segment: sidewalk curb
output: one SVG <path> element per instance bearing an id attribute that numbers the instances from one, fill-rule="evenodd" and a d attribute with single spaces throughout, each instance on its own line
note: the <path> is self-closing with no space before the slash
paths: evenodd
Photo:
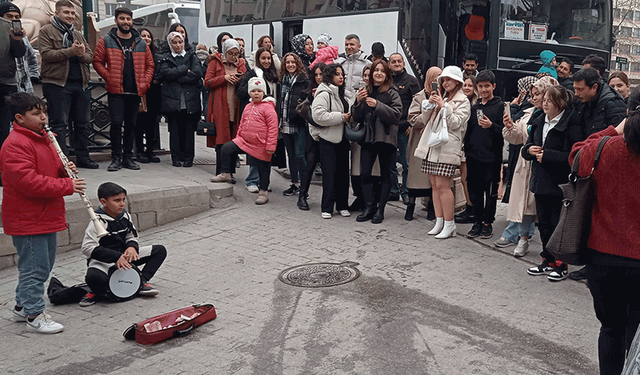
<path id="1" fill-rule="evenodd" d="M 133 223 L 140 232 L 203 212 L 211 208 L 219 209 L 228 207 L 236 201 L 233 195 L 233 185 L 217 183 L 207 183 L 203 185 L 189 186 L 180 186 L 148 191 L 130 193 L 127 198 L 127 210 L 131 215 Z M 66 202 L 66 218 L 68 226 L 66 230 L 57 233 L 58 253 L 79 249 L 84 236 L 84 232 L 90 219 L 86 207 L 81 200 Z M 11 236 L 5 234 L 0 227 L 0 269 L 12 267 L 17 265 L 18 257 Z M 99 203 L 97 199 L 90 199 L 94 208 L 98 207 Z"/>

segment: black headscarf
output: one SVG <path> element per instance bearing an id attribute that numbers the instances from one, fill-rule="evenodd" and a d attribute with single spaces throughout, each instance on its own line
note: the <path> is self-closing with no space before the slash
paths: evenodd
<path id="1" fill-rule="evenodd" d="M 233 38 L 232 34 L 228 32 L 222 32 L 217 36 L 217 40 L 218 52 L 222 53 L 222 38 L 227 35 L 231 38 Z"/>
<path id="2" fill-rule="evenodd" d="M 311 63 L 315 60 L 315 52 L 310 55 L 305 52 L 306 39 L 310 39 L 310 36 L 306 34 L 297 34 L 290 41 L 293 52 L 300 57 L 300 58 L 307 69 Z"/>

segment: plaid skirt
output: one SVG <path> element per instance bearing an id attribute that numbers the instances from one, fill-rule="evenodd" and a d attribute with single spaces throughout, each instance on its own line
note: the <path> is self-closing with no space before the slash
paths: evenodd
<path id="1" fill-rule="evenodd" d="M 449 164 L 442 163 L 438 163 L 430 162 L 423 158 L 421 169 L 422 173 L 426 173 L 430 175 L 435 175 L 449 177 L 453 177 L 458 166 Z"/>

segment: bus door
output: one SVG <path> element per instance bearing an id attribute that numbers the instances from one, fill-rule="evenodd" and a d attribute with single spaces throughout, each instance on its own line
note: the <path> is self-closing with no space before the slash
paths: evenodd
<path id="1" fill-rule="evenodd" d="M 287 53 L 292 51 L 290 42 L 292 38 L 296 35 L 301 34 L 303 29 L 303 20 L 298 20 L 296 21 L 283 22 L 282 29 L 282 39 L 280 43 L 282 47 L 282 56 Z"/>

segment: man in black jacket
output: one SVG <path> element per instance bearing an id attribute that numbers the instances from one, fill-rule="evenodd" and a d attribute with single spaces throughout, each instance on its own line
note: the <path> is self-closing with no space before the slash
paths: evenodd
<path id="1" fill-rule="evenodd" d="M 482 70 L 477 77 L 477 86 L 480 98 L 471 108 L 471 113 L 466 132 L 464 145 L 467 161 L 468 171 L 467 180 L 469 193 L 476 221 L 467 235 L 470 239 L 478 236 L 485 239 L 492 237 L 492 224 L 495 220 L 496 207 L 504 141 L 502 134 L 503 124 L 504 105 L 502 99 L 493 95 L 495 87 L 495 75 L 489 70 Z"/>
<path id="2" fill-rule="evenodd" d="M 408 204 L 408 192 L 406 185 L 408 174 L 408 161 L 406 156 L 408 144 L 408 138 L 407 131 L 410 126 L 407 120 L 408 112 L 413 96 L 421 90 L 421 86 L 418 80 L 413 76 L 407 73 L 405 69 L 405 63 L 401 54 L 394 53 L 389 56 L 389 65 L 392 73 L 393 83 L 397 88 L 402 102 L 403 108 L 401 117 L 399 121 L 398 140 L 397 146 L 398 150 L 397 162 L 402 165 L 402 189 L 400 190 L 398 185 L 397 168 L 392 168 L 392 187 L 391 194 L 399 194 L 405 204 Z"/>
<path id="3" fill-rule="evenodd" d="M 574 91 L 573 82 L 572 72 L 574 67 L 574 64 L 572 60 L 568 58 L 563 58 L 557 68 L 558 78 L 559 83 L 568 90 Z"/>

